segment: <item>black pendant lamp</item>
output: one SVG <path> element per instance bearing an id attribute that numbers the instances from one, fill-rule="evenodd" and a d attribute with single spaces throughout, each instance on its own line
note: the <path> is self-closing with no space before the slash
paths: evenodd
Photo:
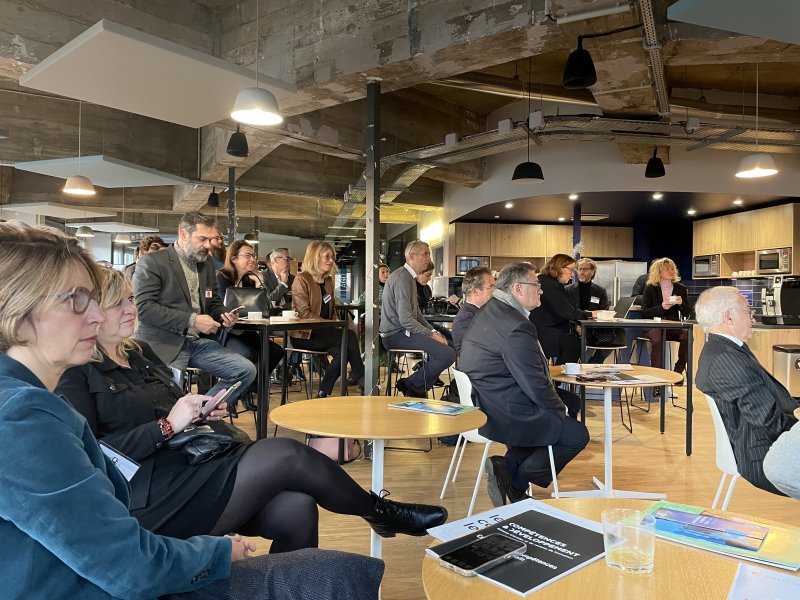
<path id="1" fill-rule="evenodd" d="M 525 129 L 527 134 L 527 161 L 521 163 L 517 165 L 512 176 L 512 182 L 522 184 L 538 183 L 544 181 L 543 171 L 540 165 L 530 160 L 530 123 L 531 101 L 531 67 L 532 61 L 529 57 L 528 86 L 528 119 L 525 125 Z"/>
<path id="2" fill-rule="evenodd" d="M 212 208 L 216 208 L 220 206 L 220 201 L 219 194 L 216 192 L 215 187 L 212 187 L 212 191 L 209 195 L 207 203 L 208 207 Z"/>
<path id="3" fill-rule="evenodd" d="M 654 149 L 653 156 L 648 161 L 645 172 L 645 178 L 657 178 L 665 176 L 665 168 L 662 159 L 657 156 L 657 145 Z"/>
<path id="4" fill-rule="evenodd" d="M 246 136 L 240 130 L 240 126 L 237 124 L 237 130 L 231 136 L 227 145 L 226 151 L 228 155 L 243 158 L 248 156 L 249 152 L 249 148 Z"/>
<path id="5" fill-rule="evenodd" d="M 597 77 L 592 58 L 588 50 L 582 47 L 583 36 L 578 36 L 578 48 L 570 53 L 563 74 L 562 82 L 564 87 L 568 89 L 586 89 L 593 85 L 597 82 Z"/>

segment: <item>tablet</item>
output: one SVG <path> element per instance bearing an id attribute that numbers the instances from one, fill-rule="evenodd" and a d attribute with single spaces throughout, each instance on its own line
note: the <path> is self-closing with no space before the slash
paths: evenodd
<path id="1" fill-rule="evenodd" d="M 214 410 L 222 403 L 227 401 L 241 385 L 241 382 L 236 382 L 229 388 L 225 390 L 222 390 L 204 404 L 200 412 L 198 419 L 199 421 L 203 421 Z"/>

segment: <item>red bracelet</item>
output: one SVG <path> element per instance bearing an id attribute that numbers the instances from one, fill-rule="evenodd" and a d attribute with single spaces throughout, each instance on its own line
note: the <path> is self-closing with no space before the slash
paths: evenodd
<path id="1" fill-rule="evenodd" d="M 173 427 L 166 418 L 162 418 L 157 421 L 160 428 L 162 437 L 164 441 L 166 441 L 173 437 L 175 432 Z"/>

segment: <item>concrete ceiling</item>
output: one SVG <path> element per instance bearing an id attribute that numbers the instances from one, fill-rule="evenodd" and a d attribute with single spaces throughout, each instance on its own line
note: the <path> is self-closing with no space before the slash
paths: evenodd
<path id="1" fill-rule="evenodd" d="M 366 77 L 382 77 L 382 151 L 389 159 L 382 184 L 394 186 L 381 215 L 383 223 L 411 225 L 426 212 L 441 207 L 445 184 L 476 187 L 488 179 L 483 157 L 430 164 L 411 173 L 410 151 L 443 144 L 446 135 L 475 136 L 497 128 L 486 116 L 524 98 L 525 83 L 530 79 L 533 98 L 554 97 L 567 101 L 565 112 L 681 125 L 691 113 L 723 130 L 738 125 L 738 140 L 751 139 L 756 66 L 758 62 L 761 126 L 794 133 L 800 125 L 800 45 L 768 27 L 787 22 L 779 2 L 771 11 L 759 10 L 757 30 L 703 21 L 701 25 L 667 19 L 667 9 L 682 7 L 673 0 L 635 1 L 629 11 L 592 17 L 617 10 L 618 0 L 534 0 L 531 4 L 490 0 L 446 0 L 410 5 L 402 0 L 367 0 L 356 11 L 347 1 L 278 0 L 260 3 L 259 42 L 255 43 L 255 0 L 178 0 L 168 3 L 121 3 L 116 0 L 75 0 L 57 11 L 21 0 L 1 0 L 5 7 L 0 13 L 0 128 L 10 136 L 0 142 L 0 197 L 2 203 L 63 201 L 59 179 L 12 169 L 14 163 L 75 156 L 77 132 L 75 100 L 20 86 L 19 78 L 103 19 L 228 63 L 234 71 L 254 68 L 257 48 L 260 71 L 298 90 L 281 101 L 287 120 L 281 128 L 245 128 L 251 155 L 243 160 L 228 156 L 224 149 L 235 124 L 224 118 L 198 129 L 144 115 L 93 104 L 83 104 L 82 153 L 103 155 L 187 179 L 188 185 L 128 189 L 125 220 L 152 227 L 154 214 L 162 215 L 161 224 L 172 228 L 176 212 L 205 206 L 211 184 L 226 185 L 230 166 L 245 191 L 239 200 L 271 233 L 323 238 L 343 210 L 351 225 L 364 215 L 363 205 L 348 207 L 343 198 L 362 182 Z M 641 29 L 583 41 L 595 60 L 599 82 L 589 90 L 564 90 L 560 83 L 564 64 L 579 36 L 637 24 L 651 13 L 659 56 L 644 48 Z M 652 150 L 653 139 L 630 140 L 604 136 L 618 143 L 625 161 L 644 164 Z M 121 211 L 120 191 L 100 189 L 87 207 Z M 693 194 L 690 203 L 702 211 L 721 210 L 732 199 Z M 81 74 L 95 86 L 112 85 L 90 69 Z M 552 211 L 533 212 L 523 218 L 542 221 L 553 219 Z M 666 96 L 671 113 L 661 114 L 659 88 Z M 774 201 L 772 195 L 753 196 L 748 205 Z M 118 62 L 121 74 L 135 69 L 122 56 Z M 145 79 L 134 93 L 153 97 Z M 201 108 L 206 98 L 194 91 L 194 102 Z M 657 144 L 668 153 L 673 144 L 667 139 Z M 800 152 L 793 141 L 785 146 L 785 152 Z M 239 227 L 253 226 L 245 217 Z M 685 150 L 677 141 L 673 152 Z"/>

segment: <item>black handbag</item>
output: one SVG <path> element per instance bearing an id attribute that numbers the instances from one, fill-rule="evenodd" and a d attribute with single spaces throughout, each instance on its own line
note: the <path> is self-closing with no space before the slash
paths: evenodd
<path id="1" fill-rule="evenodd" d="M 234 444 L 234 440 L 230 433 L 216 431 L 206 424 L 197 426 L 190 426 L 166 441 L 166 448 L 174 450 L 179 450 L 187 457 L 189 464 L 194 465 L 201 464 L 226 451 Z"/>
<path id="2" fill-rule="evenodd" d="M 261 312 L 264 317 L 269 317 L 271 308 L 271 303 L 264 288 L 240 287 L 234 287 L 232 286 L 227 288 L 224 300 L 225 308 L 229 311 L 240 306 L 246 306 L 240 312 L 241 316 L 246 316 L 248 312 Z"/>
<path id="3" fill-rule="evenodd" d="M 587 346 L 611 347 L 614 346 L 626 346 L 625 330 L 621 328 L 593 328 L 588 332 L 587 339 Z"/>

